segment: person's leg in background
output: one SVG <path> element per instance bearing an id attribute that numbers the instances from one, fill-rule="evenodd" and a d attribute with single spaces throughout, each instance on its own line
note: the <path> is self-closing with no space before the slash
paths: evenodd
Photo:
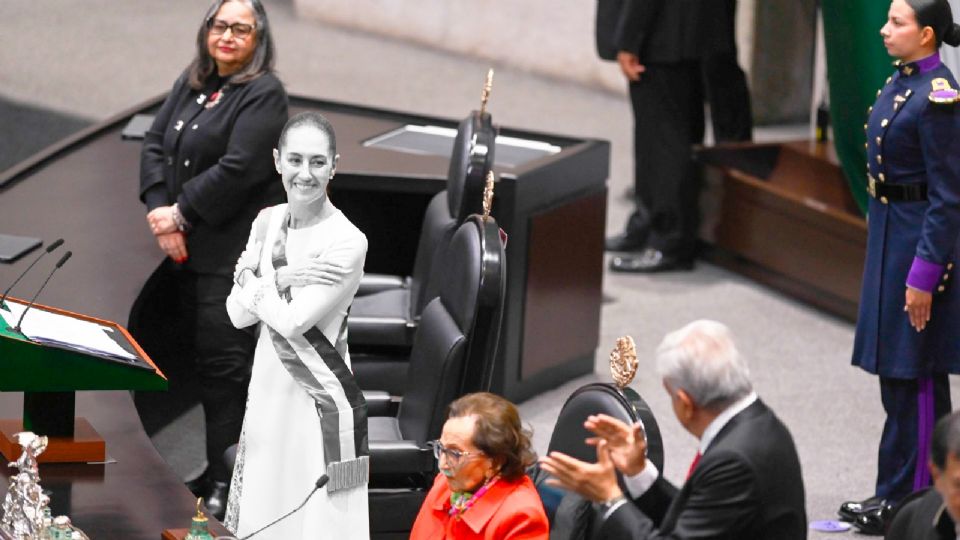
<path id="1" fill-rule="evenodd" d="M 627 272 L 651 272 L 691 268 L 695 253 L 695 224 L 698 220 L 699 179 L 692 158 L 692 145 L 702 142 L 704 124 L 700 64 L 694 61 L 650 66 L 639 82 L 630 84 L 630 94 L 635 113 L 637 215 L 646 216 L 647 237 L 646 248 L 636 255 L 615 257 L 611 263 L 611 270 Z"/>
<path id="2" fill-rule="evenodd" d="M 201 390 L 200 396 L 204 411 L 208 468 L 206 473 L 207 483 L 205 502 L 211 513 L 221 519 L 226 508 L 227 494 L 232 473 L 222 458 L 226 449 L 239 441 L 246 404 L 247 389 L 252 366 L 255 343 L 254 328 L 235 329 L 227 316 L 225 303 L 233 284 L 231 277 L 211 274 L 197 274 L 195 280 L 194 296 L 196 315 L 195 343 L 196 357 L 196 368 Z"/>

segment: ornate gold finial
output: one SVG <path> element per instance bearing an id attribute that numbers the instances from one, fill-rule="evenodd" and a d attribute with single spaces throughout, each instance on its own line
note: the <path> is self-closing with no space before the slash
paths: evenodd
<path id="1" fill-rule="evenodd" d="M 207 518 L 200 508 L 203 502 L 203 497 L 198 497 L 196 504 L 196 515 L 193 520 L 200 521 L 207 521 Z"/>
<path id="2" fill-rule="evenodd" d="M 487 172 L 485 187 L 483 193 L 483 202 L 482 200 L 483 213 L 482 217 L 485 222 L 489 218 L 493 203 L 495 179 L 493 171 L 492 170 Z"/>
<path id="3" fill-rule="evenodd" d="M 484 114 L 492 89 L 493 78 L 494 72 L 493 68 L 490 68 L 487 73 L 486 79 L 483 88 L 481 98 L 481 105 L 480 112 L 482 116 Z"/>
<path id="4" fill-rule="evenodd" d="M 621 390 L 627 387 L 633 379 L 638 369 L 638 360 L 636 350 L 635 343 L 632 337 L 628 335 L 617 339 L 615 348 L 611 352 L 609 357 L 611 374 L 615 385 Z"/>

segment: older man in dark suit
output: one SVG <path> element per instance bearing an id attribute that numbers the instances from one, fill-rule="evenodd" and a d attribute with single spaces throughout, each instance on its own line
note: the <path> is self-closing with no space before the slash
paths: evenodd
<path id="1" fill-rule="evenodd" d="M 641 425 L 629 426 L 616 419 L 603 415 L 589 417 L 585 426 L 598 436 L 588 441 L 597 445 L 598 461 L 591 465 L 555 451 L 541 460 L 543 468 L 554 476 L 554 483 L 598 503 L 600 538 L 655 539 L 659 538 L 770 539 L 806 539 L 803 480 L 797 454 L 790 432 L 752 390 L 747 366 L 738 353 L 727 328 L 718 322 L 698 321 L 666 336 L 657 351 L 657 364 L 676 416 L 685 429 L 700 440 L 699 450 L 683 487 L 678 489 L 662 477 L 656 467 L 645 459 L 646 444 Z M 621 471 L 630 499 L 622 493 L 615 473 Z"/>
<path id="2" fill-rule="evenodd" d="M 903 501 L 902 505 L 895 515 L 885 538 L 889 540 L 954 540 L 960 536 L 957 525 L 960 521 L 960 411 L 943 417 L 937 423 L 932 436 L 930 455 L 928 464 L 935 486 L 915 493 Z"/>

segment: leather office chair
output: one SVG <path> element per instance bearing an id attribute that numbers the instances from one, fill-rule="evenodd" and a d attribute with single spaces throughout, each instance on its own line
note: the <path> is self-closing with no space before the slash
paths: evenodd
<path id="1" fill-rule="evenodd" d="M 449 165 L 446 190 L 434 196 L 426 210 L 412 275 L 408 278 L 373 274 L 365 278 L 351 309 L 348 338 L 352 350 L 373 346 L 410 347 L 420 313 L 429 301 L 438 295 L 439 286 L 435 283 L 435 276 L 447 270 L 436 263 L 457 227 L 469 216 L 480 212 L 486 175 L 493 165 L 496 131 L 489 114 L 474 111 L 460 122 Z"/>
<path id="2" fill-rule="evenodd" d="M 560 412 L 547 451 L 559 451 L 583 461 L 596 462 L 596 448 L 585 443 L 586 438 L 594 436 L 582 426 L 588 416 L 601 413 L 609 415 L 631 424 L 639 420 L 643 422 L 648 444 L 648 459 L 663 472 L 664 455 L 662 439 L 657 421 L 646 402 L 631 388 L 621 390 L 609 383 L 592 383 L 579 388 L 568 398 Z M 592 538 L 593 512 L 590 502 L 583 499 L 578 495 L 545 485 L 548 475 L 536 464 L 528 472 L 540 493 L 551 524 L 551 538 L 575 539 L 580 538 Z"/>
<path id="3" fill-rule="evenodd" d="M 406 538 L 422 502 L 437 472 L 437 464 L 427 442 L 439 437 L 449 404 L 468 391 L 488 389 L 497 349 L 505 288 L 504 273 L 504 253 L 495 220 L 472 216 L 453 236 L 444 262 L 447 268 L 438 297 L 429 302 L 423 311 L 409 360 L 408 376 L 412 384 L 403 396 L 397 416 L 369 416 L 369 440 L 371 459 L 370 504 L 372 538 Z M 354 372 L 362 382 L 365 364 L 354 361 Z"/>

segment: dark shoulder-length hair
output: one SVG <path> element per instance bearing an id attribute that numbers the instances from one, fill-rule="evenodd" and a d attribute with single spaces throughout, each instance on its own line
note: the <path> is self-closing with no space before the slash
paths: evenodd
<path id="1" fill-rule="evenodd" d="M 207 39 L 211 22 L 223 4 L 232 1 L 241 2 L 254 12 L 255 20 L 255 29 L 252 35 L 256 40 L 256 48 L 248 64 L 230 76 L 228 83 L 235 84 L 246 83 L 274 70 L 275 48 L 266 12 L 260 0 L 215 0 L 207 11 L 198 31 L 196 40 L 197 52 L 196 56 L 188 68 L 188 81 L 191 88 L 198 90 L 203 87 L 208 77 L 216 71 L 216 63 L 209 53 L 207 46 Z"/>
<path id="2" fill-rule="evenodd" d="M 524 476 L 526 468 L 536 462 L 536 456 L 531 447 L 531 432 L 522 428 L 518 410 L 513 403 L 493 393 L 480 392 L 466 395 L 454 401 L 448 408 L 448 418 L 457 418 L 475 415 L 476 420 L 473 444 L 499 466 L 499 473 L 506 480 L 512 481 Z"/>

